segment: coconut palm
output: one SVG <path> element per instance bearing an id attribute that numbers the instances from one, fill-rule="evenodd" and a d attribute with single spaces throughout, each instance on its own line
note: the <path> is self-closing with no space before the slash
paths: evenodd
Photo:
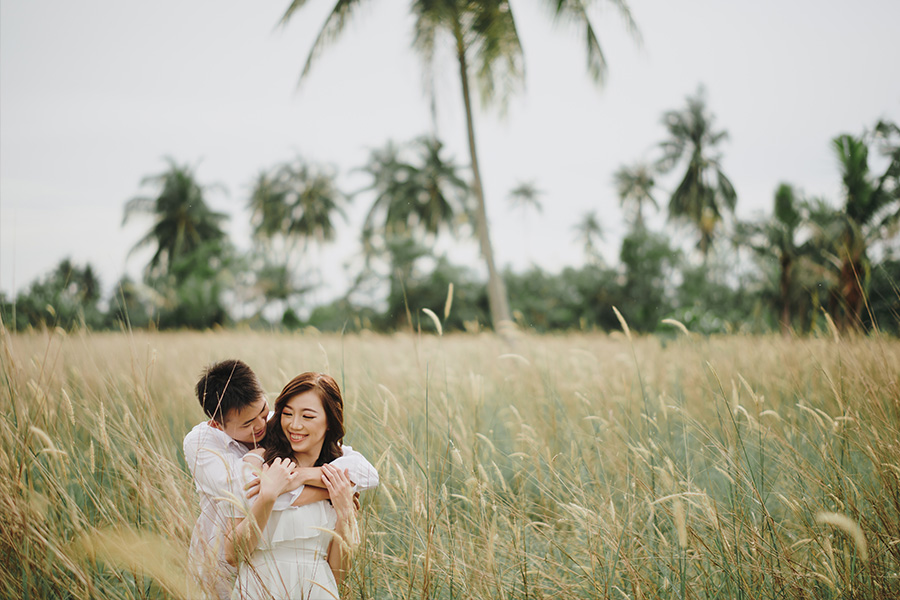
<path id="1" fill-rule="evenodd" d="M 520 209 L 524 213 L 528 210 L 534 210 L 540 214 L 543 210 L 543 206 L 539 198 L 545 193 L 537 188 L 533 181 L 518 183 L 509 193 L 508 198 L 511 206 L 515 209 Z"/>
<path id="2" fill-rule="evenodd" d="M 900 221 L 900 127 L 895 123 L 881 119 L 876 125 L 872 133 L 875 143 L 879 148 L 882 154 L 889 162 L 888 167 L 878 180 L 877 189 L 897 201 L 894 213 L 889 212 L 884 218 L 882 224 L 889 227 L 894 226 Z"/>
<path id="3" fill-rule="evenodd" d="M 382 238 L 392 235 L 409 235 L 423 242 L 432 241 L 442 230 L 455 231 L 458 225 L 469 220 L 469 187 L 459 175 L 459 168 L 453 160 L 442 157 L 443 145 L 437 139 L 422 137 L 408 147 L 414 154 L 415 161 L 410 161 L 401 156 L 402 149 L 389 142 L 384 148 L 373 150 L 367 163 L 361 170 L 373 180 L 363 191 L 375 192 L 375 199 L 366 217 L 363 229 L 364 241 L 368 249 L 378 236 Z"/>
<path id="4" fill-rule="evenodd" d="M 333 240 L 336 233 L 335 215 L 345 217 L 343 208 L 347 200 L 345 194 L 337 187 L 334 174 L 327 169 L 313 165 L 298 157 L 293 161 L 282 164 L 270 171 L 263 171 L 257 176 L 248 205 L 250 210 L 254 237 L 261 240 L 270 240 L 280 236 L 289 241 L 300 242 L 305 246 L 312 242 L 320 244 Z"/>
<path id="5" fill-rule="evenodd" d="M 545 193 L 538 189 L 533 181 L 519 183 L 508 193 L 508 200 L 512 209 L 516 209 L 521 210 L 523 230 L 523 252 L 530 260 L 531 256 L 531 247 L 528 229 L 527 211 L 532 210 L 538 213 L 542 213 L 543 207 L 539 197 Z"/>
<path id="6" fill-rule="evenodd" d="M 869 247 L 886 234 L 889 226 L 896 223 L 900 201 L 891 182 L 892 169 L 897 168 L 893 161 L 883 176 L 875 178 L 871 172 L 868 161 L 868 144 L 864 138 L 845 134 L 832 139 L 832 146 L 839 163 L 843 185 L 844 200 L 842 210 L 835 214 L 829 228 L 835 262 L 839 265 L 838 284 L 832 299 L 831 311 L 836 324 L 842 329 L 859 328 L 866 286 L 871 264 L 868 254 Z"/>
<path id="7" fill-rule="evenodd" d="M 644 229 L 643 210 L 644 204 L 649 204 L 658 209 L 658 204 L 652 193 L 655 183 L 652 169 L 644 163 L 637 163 L 631 166 L 622 166 L 614 174 L 614 179 L 622 208 L 630 207 L 634 212 L 634 229 Z"/>
<path id="8" fill-rule="evenodd" d="M 470 189 L 458 173 L 460 168 L 452 159 L 443 157 L 443 145 L 435 138 L 423 137 L 402 148 L 390 142 L 383 148 L 373 150 L 367 163 L 361 170 L 371 178 L 371 184 L 361 192 L 374 192 L 374 200 L 366 216 L 363 228 L 363 243 L 367 264 L 374 257 L 384 257 L 390 264 L 390 287 L 388 299 L 389 307 L 405 306 L 403 290 L 412 277 L 414 266 L 420 258 L 430 255 L 433 244 L 442 232 L 455 232 L 460 225 L 470 221 Z"/>
<path id="9" fill-rule="evenodd" d="M 334 174 L 325 168 L 313 165 L 299 157 L 257 174 L 248 203 L 254 239 L 262 246 L 262 254 L 255 270 L 255 286 L 265 299 L 260 311 L 273 302 L 282 302 L 288 309 L 292 298 L 311 289 L 308 285 L 301 287 L 294 279 L 296 269 L 291 261 L 297 256 L 298 244 L 305 250 L 312 242 L 320 247 L 336 237 L 336 216 L 345 217 L 344 208 L 348 198 L 337 186 Z"/>
<path id="10" fill-rule="evenodd" d="M 475 218 L 476 232 L 488 272 L 488 292 L 493 325 L 511 320 L 506 289 L 496 265 L 490 236 L 475 135 L 473 99 L 471 89 L 473 83 L 478 86 L 482 102 L 486 106 L 494 102 L 502 103 L 523 81 L 524 58 L 512 8 L 508 0 L 412 0 L 411 11 L 415 19 L 413 47 L 423 56 L 427 68 L 432 69 L 437 46 L 445 43 L 456 58 L 466 119 L 467 136 L 472 172 L 472 189 L 476 204 Z M 582 29 L 587 48 L 587 66 L 590 77 L 601 83 L 606 69 L 606 61 L 584 1 L 560 2 L 550 0 L 548 4 L 555 15 L 555 21 L 574 24 Z M 361 0 L 337 0 L 319 33 L 306 60 L 300 80 L 308 74 L 314 60 L 326 46 L 341 34 L 351 14 L 362 4 Z M 284 25 L 307 4 L 306 0 L 292 0 L 281 20 Z M 632 32 L 637 30 L 624 0 L 613 0 Z"/>
<path id="11" fill-rule="evenodd" d="M 210 242 L 224 241 L 226 237 L 221 225 L 228 219 L 226 214 L 215 212 L 206 205 L 205 195 L 211 188 L 202 186 L 197 182 L 192 168 L 187 165 L 178 165 L 172 158 L 165 158 L 169 168 L 164 172 L 146 177 L 141 182 L 141 187 L 147 186 L 157 189 L 153 196 L 140 196 L 131 199 L 125 204 L 123 226 L 136 215 L 150 216 L 154 222 L 152 226 L 130 252 L 149 246 L 156 247 L 144 273 L 150 278 L 168 275 L 177 261 Z"/>
<path id="12" fill-rule="evenodd" d="M 585 254 L 591 262 L 600 262 L 601 258 L 598 249 L 598 244 L 603 238 L 603 230 L 595 211 L 589 211 L 584 214 L 582 218 L 573 228 L 576 233 L 576 239 L 583 244 Z"/>
<path id="13" fill-rule="evenodd" d="M 726 212 L 733 212 L 738 198 L 732 184 L 721 168 L 721 155 L 715 148 L 729 136 L 725 130 L 717 131 L 713 128 L 714 116 L 707 110 L 704 91 L 701 86 L 695 95 L 687 98 L 686 109 L 665 112 L 663 122 L 669 134 L 669 138 L 660 144 L 664 154 L 657 165 L 661 173 L 671 172 L 680 164 L 684 164 L 685 172 L 681 181 L 671 196 L 668 209 L 670 218 L 685 220 L 696 226 L 700 232 L 698 247 L 706 258 L 717 227 Z"/>
<path id="14" fill-rule="evenodd" d="M 780 306 L 779 324 L 782 334 L 786 336 L 790 334 L 793 310 L 798 293 L 796 283 L 797 277 L 795 271 L 797 264 L 803 256 L 809 254 L 812 248 L 810 244 L 799 244 L 796 239 L 798 231 L 805 219 L 804 215 L 809 213 L 808 208 L 789 184 L 781 183 L 777 189 L 774 199 L 774 212 L 770 219 L 758 222 L 738 224 L 736 239 L 762 257 L 775 257 L 779 265 L 778 301 Z"/>
<path id="15" fill-rule="evenodd" d="M 287 235 L 290 223 L 290 208 L 287 201 L 288 187 L 284 182 L 277 170 L 262 170 L 258 175 L 253 185 L 248 207 L 251 214 L 252 234 L 255 240 L 269 243 L 274 237 Z"/>

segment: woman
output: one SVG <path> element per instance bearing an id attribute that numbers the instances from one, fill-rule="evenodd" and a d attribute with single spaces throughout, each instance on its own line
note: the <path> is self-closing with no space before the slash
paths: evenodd
<path id="1" fill-rule="evenodd" d="M 354 537 L 356 525 L 352 485 L 347 472 L 327 463 L 342 455 L 340 443 L 344 434 L 342 397 L 337 383 L 327 374 L 303 373 L 287 384 L 275 402 L 274 414 L 268 422 L 264 450 L 255 456 L 264 460 L 258 493 L 247 518 L 236 520 L 232 532 L 226 540 L 226 556 L 231 564 L 241 563 L 232 598 L 296 598 L 306 600 L 338 597 L 338 586 L 349 565 L 349 551 L 346 541 Z M 274 500 L 292 483 L 294 467 L 322 467 L 322 479 L 330 499 L 280 511 L 272 511 Z"/>

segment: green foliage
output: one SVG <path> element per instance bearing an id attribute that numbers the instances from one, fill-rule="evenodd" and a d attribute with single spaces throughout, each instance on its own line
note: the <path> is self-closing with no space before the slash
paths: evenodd
<path id="1" fill-rule="evenodd" d="M 335 215 L 345 217 L 344 208 L 347 202 L 347 196 L 338 188 L 333 170 L 309 163 L 300 157 L 258 174 L 248 205 L 250 211 L 254 239 L 271 242 L 278 238 L 287 242 L 298 241 L 306 245 L 311 241 L 319 244 L 333 240 L 336 232 Z"/>
<path id="2" fill-rule="evenodd" d="M 729 265 L 708 260 L 703 266 L 686 266 L 681 273 L 682 280 L 676 294 L 674 318 L 680 321 L 691 331 L 705 334 L 722 333 L 732 333 L 740 331 L 765 331 L 770 329 L 778 322 L 772 318 L 761 317 L 759 313 L 759 295 L 752 293 L 745 282 L 731 283 L 726 282 L 732 270 Z"/>
<path id="3" fill-rule="evenodd" d="M 672 290 L 667 287 L 672 280 L 676 270 L 680 265 L 681 253 L 671 247 L 668 236 L 639 228 L 634 230 L 623 240 L 620 256 L 620 260 L 624 269 L 624 283 L 622 287 L 623 302 L 617 306 L 631 327 L 639 331 L 653 331 L 662 319 L 671 314 L 673 307 L 670 300 Z"/>
<path id="4" fill-rule="evenodd" d="M 146 177 L 141 181 L 141 186 L 156 188 L 155 197 L 139 196 L 127 201 L 124 212 L 123 225 L 136 215 L 149 216 L 154 221 L 150 229 L 134 247 L 131 252 L 148 246 L 156 248 L 145 270 L 145 278 L 154 279 L 172 274 L 174 264 L 208 242 L 217 242 L 227 239 L 222 227 L 227 215 L 213 211 L 207 206 L 205 198 L 208 189 L 197 182 L 192 168 L 187 165 L 178 165 L 172 158 L 167 158 L 168 169 L 164 172 Z"/>
<path id="5" fill-rule="evenodd" d="M 811 219 L 810 203 L 800 198 L 789 184 L 781 183 L 775 193 L 773 216 L 765 220 L 737 224 L 735 238 L 737 243 L 751 248 L 762 263 L 762 270 L 777 268 L 777 280 L 774 284 L 775 290 L 764 289 L 762 294 L 775 310 L 782 333 L 786 335 L 795 324 L 795 317 L 804 317 L 804 307 L 808 307 L 808 276 L 812 266 L 810 258 L 819 251 L 816 244 L 808 242 L 801 244 L 798 240 L 802 225 L 808 224 Z M 769 262 L 774 263 L 777 267 L 770 266 Z"/>
<path id="6" fill-rule="evenodd" d="M 375 198 L 366 216 L 363 228 L 363 239 L 365 250 L 369 254 L 391 250 L 378 245 L 388 237 L 410 236 L 421 244 L 429 244 L 443 231 L 456 232 L 460 224 L 469 222 L 471 211 L 469 187 L 460 175 L 460 168 L 453 159 L 442 156 L 443 144 L 435 138 L 422 137 L 403 147 L 398 147 L 390 142 L 384 148 L 372 150 L 367 164 L 361 169 L 372 181 L 362 192 L 374 192 Z"/>
<path id="7" fill-rule="evenodd" d="M 737 199 L 733 185 L 722 170 L 721 155 L 715 148 L 729 136 L 725 130 L 717 131 L 713 128 L 714 116 L 707 110 L 704 90 L 701 86 L 695 95 L 687 98 L 687 107 L 682 110 L 667 111 L 662 119 L 670 138 L 661 143 L 663 154 L 657 165 L 661 173 L 667 173 L 675 169 L 680 163 L 685 163 L 685 172 L 669 201 L 669 218 L 685 220 L 698 228 L 700 235 L 698 247 L 706 258 L 715 235 L 715 231 L 726 212 L 733 212 Z"/>
<path id="8" fill-rule="evenodd" d="M 560 329 L 570 329 L 578 326 L 582 311 L 582 300 L 576 287 L 564 277 L 546 272 L 533 265 L 529 270 L 519 274 L 509 271 L 504 274 L 510 296 L 512 310 L 517 322 L 523 327 L 542 332 Z"/>
<path id="9" fill-rule="evenodd" d="M 113 326 L 128 328 L 145 328 L 149 326 L 152 320 L 152 305 L 146 297 L 146 292 L 127 275 L 122 277 L 114 289 L 110 302 L 109 315 Z"/>
<path id="10" fill-rule="evenodd" d="M 238 262 L 231 245 L 224 241 L 211 241 L 197 248 L 189 254 L 184 255 L 172 264 L 171 275 L 149 282 L 161 298 L 158 315 L 158 324 L 161 329 L 175 329 L 179 328 L 206 329 L 228 323 L 229 318 L 224 295 L 231 288 L 234 276 L 233 271 Z"/>
<path id="11" fill-rule="evenodd" d="M 470 270 L 464 267 L 451 264 L 445 257 L 440 257 L 433 262 L 433 268 L 428 272 L 417 270 L 412 271 L 410 276 L 392 286 L 392 291 L 399 291 L 389 295 L 387 308 L 384 313 L 373 321 L 377 327 L 385 329 L 404 329 L 408 327 L 411 319 L 413 327 L 417 327 L 424 317 L 421 310 L 426 307 L 440 317 L 444 331 L 464 330 L 467 323 L 477 323 L 483 326 L 488 322 L 488 311 L 487 298 L 483 282 L 478 280 Z M 444 318 L 444 311 L 451 282 L 454 286 L 451 312 L 448 317 Z"/>
<path id="12" fill-rule="evenodd" d="M 645 204 L 651 205 L 654 209 L 658 209 L 658 204 L 652 193 L 655 186 L 655 180 L 653 172 L 650 166 L 643 163 L 638 163 L 629 167 L 625 166 L 619 168 L 614 174 L 614 180 L 617 192 L 622 206 L 633 212 L 633 227 L 638 228 L 644 227 L 643 210 Z"/>
<path id="13" fill-rule="evenodd" d="M 573 228 L 576 235 L 576 239 L 583 245 L 585 255 L 588 261 L 594 263 L 598 263 L 602 262 L 598 247 L 603 238 L 603 228 L 595 211 L 589 211 L 583 215 L 580 221 L 576 223 Z"/>
<path id="14" fill-rule="evenodd" d="M 900 335 L 900 259 L 895 257 L 886 259 L 873 269 L 867 299 L 866 309 L 863 313 L 863 325 L 866 330 L 877 328 L 881 331 L 896 336 Z"/>
<path id="15" fill-rule="evenodd" d="M 890 161 L 884 173 L 878 177 L 872 172 L 869 165 L 869 139 L 865 136 L 839 135 L 832 140 L 832 145 L 839 167 L 843 184 L 843 197 L 838 211 L 823 202 L 816 203 L 811 212 L 811 219 L 816 225 L 815 240 L 821 256 L 820 263 L 829 271 L 834 283 L 828 291 L 827 306 L 833 320 L 840 330 L 857 329 L 863 325 L 865 297 L 869 290 L 871 272 L 874 267 L 871 257 L 872 248 L 881 245 L 896 236 L 896 215 L 900 213 L 900 197 L 897 193 L 896 174 L 900 169 L 895 162 L 900 151 L 896 150 L 900 133 L 894 124 L 882 122 L 875 127 L 882 148 Z"/>
<path id="16" fill-rule="evenodd" d="M 78 327 L 101 328 L 105 323 L 105 317 L 99 306 L 101 295 L 101 285 L 90 264 L 79 266 L 67 258 L 59 263 L 56 268 L 43 278 L 33 282 L 25 292 L 18 295 L 16 300 L 15 323 L 12 322 L 12 308 L 5 309 L 3 317 L 8 327 L 18 330 L 29 326 L 50 328 L 59 327 L 68 330 Z"/>

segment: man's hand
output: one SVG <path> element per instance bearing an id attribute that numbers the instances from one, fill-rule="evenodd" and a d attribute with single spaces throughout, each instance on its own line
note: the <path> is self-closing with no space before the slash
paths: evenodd
<path id="1" fill-rule="evenodd" d="M 245 493 L 246 499 L 251 499 L 259 494 L 260 480 L 258 477 L 256 477 L 253 479 L 244 486 Z"/>
<path id="2" fill-rule="evenodd" d="M 356 515 L 354 498 L 354 494 L 347 469 L 341 470 L 330 464 L 324 464 L 322 478 L 331 499 L 332 505 L 337 513 L 339 519 L 350 519 Z"/>

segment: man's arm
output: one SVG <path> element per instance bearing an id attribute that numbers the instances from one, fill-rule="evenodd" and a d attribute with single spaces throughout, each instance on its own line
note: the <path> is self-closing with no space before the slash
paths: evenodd
<path id="1" fill-rule="evenodd" d="M 228 512 L 235 516 L 240 510 L 240 502 L 242 495 L 242 482 L 239 476 L 239 467 L 229 453 L 227 447 L 213 436 L 203 435 L 202 430 L 195 428 L 185 437 L 183 448 L 187 465 L 191 472 L 196 487 L 199 492 L 211 498 L 225 498 L 229 500 L 228 504 L 234 507 Z"/>
<path id="2" fill-rule="evenodd" d="M 280 496 L 276 502 L 273 510 L 282 510 L 290 506 L 301 506 L 329 498 L 323 482 L 321 467 L 309 467 L 303 468 L 297 467 L 294 471 L 295 481 L 292 485 L 298 486 L 293 493 Z M 354 450 L 349 446 L 341 446 L 344 454 L 330 463 L 340 469 L 346 469 L 349 473 L 350 481 L 361 491 L 375 488 L 379 482 L 379 477 L 377 471 L 362 454 Z M 252 499 L 258 492 L 258 478 L 249 482 L 245 487 L 246 497 Z"/>

